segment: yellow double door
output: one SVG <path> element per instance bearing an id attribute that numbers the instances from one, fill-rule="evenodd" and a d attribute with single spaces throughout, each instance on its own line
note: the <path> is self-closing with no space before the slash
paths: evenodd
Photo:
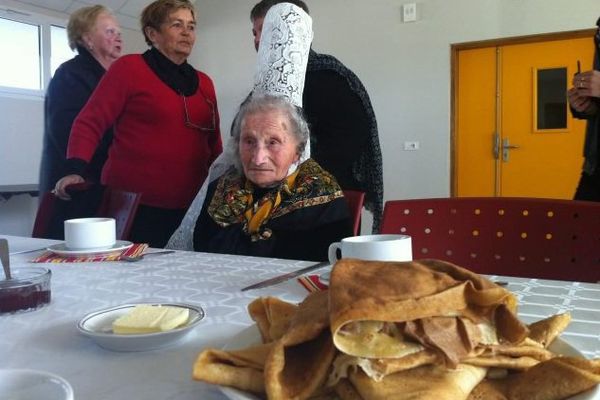
<path id="1" fill-rule="evenodd" d="M 593 56 L 593 41 L 590 37 L 459 50 L 456 63 L 455 90 L 454 162 L 453 193 L 457 196 L 514 196 L 519 197 L 572 198 L 581 172 L 585 122 L 572 118 L 568 108 L 566 93 L 579 62 L 583 71 L 591 69 Z"/>

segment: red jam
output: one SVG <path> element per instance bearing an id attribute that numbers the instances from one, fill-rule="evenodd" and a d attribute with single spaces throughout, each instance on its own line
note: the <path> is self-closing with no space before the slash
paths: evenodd
<path id="1" fill-rule="evenodd" d="M 13 270 L 12 279 L 8 280 L 0 281 L 0 313 L 10 313 L 20 311 L 34 310 L 50 302 L 51 296 L 50 283 L 51 271 L 44 268 L 22 268 Z"/>

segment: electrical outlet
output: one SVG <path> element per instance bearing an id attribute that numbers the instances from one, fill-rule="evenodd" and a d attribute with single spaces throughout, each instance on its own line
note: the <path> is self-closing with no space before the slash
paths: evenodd
<path id="1" fill-rule="evenodd" d="M 404 150 L 407 151 L 414 151 L 419 149 L 420 143 L 417 141 L 405 141 L 404 144 Z"/>
<path id="2" fill-rule="evenodd" d="M 417 4 L 415 3 L 407 3 L 402 6 L 403 14 L 403 22 L 413 22 L 417 20 Z"/>

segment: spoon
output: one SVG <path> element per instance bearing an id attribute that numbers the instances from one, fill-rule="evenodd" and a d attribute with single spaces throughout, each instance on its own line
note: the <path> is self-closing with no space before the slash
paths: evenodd
<path id="1" fill-rule="evenodd" d="M 11 278 L 10 265 L 10 259 L 7 239 L 0 239 L 0 262 L 2 263 L 6 280 L 10 280 Z"/>
<path id="2" fill-rule="evenodd" d="M 167 254 L 175 252 L 175 250 L 167 250 L 163 251 L 151 252 L 149 253 L 141 254 L 137 256 L 121 256 L 119 260 L 123 261 L 132 262 L 136 262 L 141 260 L 145 257 L 154 255 Z"/>

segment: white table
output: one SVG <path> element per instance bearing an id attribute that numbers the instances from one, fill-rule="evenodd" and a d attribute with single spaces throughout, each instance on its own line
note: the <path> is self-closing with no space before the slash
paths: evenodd
<path id="1" fill-rule="evenodd" d="M 35 265 L 52 269 L 52 301 L 48 306 L 32 312 L 0 316 L 0 368 L 32 368 L 46 370 L 62 376 L 72 384 L 77 399 L 93 400 L 102 399 L 119 400 L 142 399 L 205 400 L 225 398 L 218 388 L 191 379 L 192 366 L 198 353 L 205 347 L 220 347 L 251 323 L 245 308 L 254 298 L 267 295 L 276 296 L 288 301 L 300 301 L 308 294 L 295 280 L 259 290 L 240 292 L 241 288 L 249 284 L 308 265 L 308 262 L 188 252 L 178 252 L 147 258 L 137 263 L 115 262 L 70 264 L 32 264 L 27 262 L 39 253 L 24 253 L 11 255 L 13 268 Z M 85 315 L 92 311 L 122 304 L 148 301 L 189 303 L 202 306 L 206 313 L 205 320 L 180 342 L 168 348 L 145 352 L 115 352 L 103 349 L 77 331 L 76 324 Z M 518 297 L 520 304 L 520 316 L 524 321 L 531 322 L 560 312 L 571 311 L 573 320 L 561 337 L 578 349 L 588 358 L 600 357 L 600 285 L 596 284 L 500 277 Z M 12 242 L 33 249 L 46 245 L 46 241 L 5 236 Z"/>

